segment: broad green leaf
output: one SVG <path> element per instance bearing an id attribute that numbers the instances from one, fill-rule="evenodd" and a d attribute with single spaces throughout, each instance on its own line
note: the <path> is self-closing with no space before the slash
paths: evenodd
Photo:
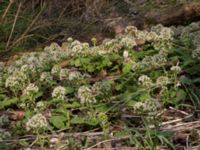
<path id="1" fill-rule="evenodd" d="M 31 111 L 26 111 L 25 114 L 25 118 L 28 119 L 32 116 L 33 116 L 34 113 Z"/>
<path id="2" fill-rule="evenodd" d="M 115 87 L 116 90 L 118 91 L 122 90 L 123 86 L 123 84 L 117 84 Z"/>
<path id="3" fill-rule="evenodd" d="M 127 106 L 131 107 L 135 107 L 134 106 L 136 102 L 137 101 L 131 100 L 127 102 Z"/>
<path id="4" fill-rule="evenodd" d="M 129 73 L 132 69 L 132 65 L 130 64 L 126 64 L 124 65 L 122 70 L 124 74 L 125 74 Z"/>
<path id="5" fill-rule="evenodd" d="M 89 117 L 91 118 L 85 119 L 84 123 L 92 126 L 97 126 L 99 123 L 98 119 L 94 117 Z"/>
<path id="6" fill-rule="evenodd" d="M 75 102 L 71 103 L 72 104 L 68 103 L 63 106 L 66 108 L 77 108 L 81 106 L 80 103 L 76 102 Z"/>
<path id="7" fill-rule="evenodd" d="M 8 97 L 4 94 L 0 94 L 0 101 L 8 99 Z"/>
<path id="8" fill-rule="evenodd" d="M 80 59 L 76 59 L 74 62 L 74 65 L 77 67 L 81 66 L 81 64 Z"/>
<path id="9" fill-rule="evenodd" d="M 140 100 L 141 101 L 145 101 L 151 98 L 151 97 L 147 91 L 146 93 L 142 93 L 139 98 Z"/>
<path id="10" fill-rule="evenodd" d="M 15 98 L 3 100 L 4 101 L 0 101 L 0 108 L 8 107 L 12 105 L 17 104 L 17 103 L 19 99 L 15 97 Z"/>
<path id="11" fill-rule="evenodd" d="M 73 124 L 84 124 L 85 120 L 85 118 L 83 117 L 75 116 L 75 117 L 71 119 L 70 123 Z"/>
<path id="12" fill-rule="evenodd" d="M 190 79 L 185 77 L 180 80 L 181 82 L 181 83 L 189 85 L 190 85 L 194 82 Z"/>
<path id="13" fill-rule="evenodd" d="M 49 119 L 50 123 L 54 124 L 52 125 L 58 129 L 61 129 L 67 126 L 65 125 L 67 120 L 68 119 L 64 116 L 53 116 Z"/>
<path id="14" fill-rule="evenodd" d="M 109 110 L 109 107 L 105 104 L 99 104 L 101 105 L 96 105 L 95 108 L 96 111 L 99 112 L 105 112 Z"/>
<path id="15" fill-rule="evenodd" d="M 179 102 L 181 100 L 185 100 L 187 95 L 187 93 L 183 90 L 182 89 L 178 90 L 178 92 L 176 94 L 176 101 Z"/>
<path id="16" fill-rule="evenodd" d="M 130 132 L 126 131 L 118 131 L 114 133 L 114 137 L 117 138 L 121 138 L 126 137 L 130 135 Z"/>
<path id="17" fill-rule="evenodd" d="M 74 89 L 71 87 L 65 87 L 66 91 L 66 94 L 70 94 L 74 92 Z"/>

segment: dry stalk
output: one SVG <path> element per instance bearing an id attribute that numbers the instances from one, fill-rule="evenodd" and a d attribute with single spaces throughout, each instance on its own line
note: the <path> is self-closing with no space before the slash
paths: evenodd
<path id="1" fill-rule="evenodd" d="M 1 20 L 5 20 L 4 19 L 6 16 L 14 1 L 15 0 L 10 0 L 8 5 L 2 16 Z"/>
<path id="2" fill-rule="evenodd" d="M 11 39 L 13 34 L 14 30 L 17 20 L 18 17 L 21 9 L 22 3 L 20 3 L 18 7 L 17 13 L 16 13 L 12 27 L 8 40 L 6 46 L 6 51 L 8 49 L 10 42 Z"/>
<path id="3" fill-rule="evenodd" d="M 90 147 L 84 150 L 91 150 L 97 146 L 105 143 L 115 141 L 122 140 L 130 138 L 130 136 L 124 136 L 126 137 L 119 138 L 115 138 L 102 141 L 97 143 Z"/>
<path id="4" fill-rule="evenodd" d="M 45 4 L 44 4 L 39 12 L 36 16 L 32 21 L 25 31 L 24 32 L 18 39 L 13 42 L 13 44 L 8 48 L 11 49 L 24 39 L 27 37 L 30 37 L 26 35 L 28 34 L 28 33 L 36 22 L 40 16 L 43 11 L 43 10 L 45 6 Z"/>

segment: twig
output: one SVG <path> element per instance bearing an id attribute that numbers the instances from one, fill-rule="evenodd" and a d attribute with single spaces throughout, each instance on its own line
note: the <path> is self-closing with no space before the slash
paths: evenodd
<path id="1" fill-rule="evenodd" d="M 160 128 L 163 130 L 168 130 L 176 132 L 177 131 L 189 130 L 193 129 L 200 128 L 200 121 L 196 121 L 192 122 L 179 124 L 172 126 Z"/>
<path id="2" fill-rule="evenodd" d="M 38 136 L 37 136 L 35 140 L 28 146 L 31 147 L 36 143 L 37 143 L 38 139 L 39 139 Z"/>
<path id="3" fill-rule="evenodd" d="M 170 109 L 178 112 L 184 115 L 189 115 L 187 112 L 173 108 L 174 107 L 169 107 Z"/>
<path id="4" fill-rule="evenodd" d="M 84 150 L 90 150 L 95 147 L 101 144 L 113 141 L 125 139 L 129 138 L 131 136 L 124 136 L 126 137 L 118 138 L 110 139 L 99 142 L 90 147 Z"/>
<path id="5" fill-rule="evenodd" d="M 66 150 L 68 145 L 69 144 L 64 144 L 62 145 L 55 150 Z"/>
<path id="6" fill-rule="evenodd" d="M 10 43 L 10 41 L 12 37 L 14 30 L 17 20 L 17 19 L 19 15 L 19 13 L 21 9 L 22 3 L 20 3 L 18 7 L 17 13 L 16 13 L 12 27 L 8 40 L 6 46 L 6 51 Z"/>
<path id="7" fill-rule="evenodd" d="M 38 19 L 42 12 L 44 8 L 44 4 L 40 11 L 36 16 L 31 23 L 20 37 L 10 46 L 10 50 L 12 48 L 23 39 L 24 39 L 24 38 L 26 35 L 30 30 L 35 23 Z"/>
<path id="8" fill-rule="evenodd" d="M 183 118 L 181 118 L 179 119 L 172 120 L 165 122 L 161 123 L 161 126 L 163 126 L 176 123 L 183 121 Z"/>
<path id="9" fill-rule="evenodd" d="M 70 137 L 74 136 L 72 137 L 83 136 L 88 136 L 86 137 L 93 136 L 99 136 L 105 134 L 102 132 L 90 132 L 92 133 L 88 132 L 79 132 L 75 133 L 65 133 L 64 137 L 65 136 L 66 137 Z M 57 137 L 60 135 L 55 135 L 52 137 Z M 51 136 L 51 135 L 50 134 L 50 136 Z"/>
<path id="10" fill-rule="evenodd" d="M 75 137 L 84 136 L 89 137 L 100 136 L 104 134 L 104 132 L 90 132 L 86 131 L 88 132 L 84 132 L 70 133 L 64 133 L 64 137 Z M 24 136 L 20 138 L 16 139 L 4 140 L 0 141 L 0 143 L 9 143 L 14 142 L 25 141 L 32 140 L 36 141 L 38 137 L 35 135 L 31 135 L 27 136 Z M 56 138 L 60 136 L 61 135 L 48 134 L 50 135 L 46 135 L 45 137 L 52 138 Z"/>
<path id="11" fill-rule="evenodd" d="M 15 0 L 10 0 L 8 5 L 3 15 L 2 16 L 1 20 L 5 20 L 4 19 L 8 12 L 10 8 L 14 1 Z"/>

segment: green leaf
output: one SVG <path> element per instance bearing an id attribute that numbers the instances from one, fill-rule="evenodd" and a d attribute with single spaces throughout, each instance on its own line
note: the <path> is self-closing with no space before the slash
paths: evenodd
<path id="1" fill-rule="evenodd" d="M 79 104 L 81 103 L 76 102 L 70 103 L 72 104 L 68 103 L 63 106 L 66 108 L 78 108 L 82 105 Z"/>
<path id="2" fill-rule="evenodd" d="M 127 106 L 131 107 L 135 107 L 134 106 L 136 102 L 135 100 L 131 100 L 127 102 Z"/>
<path id="3" fill-rule="evenodd" d="M 185 77 L 181 79 L 181 83 L 189 85 L 190 85 L 194 82 L 190 79 Z"/>
<path id="4" fill-rule="evenodd" d="M 132 69 L 132 65 L 130 64 L 126 64 L 124 65 L 122 70 L 124 74 L 125 74 L 129 73 Z"/>
<path id="5" fill-rule="evenodd" d="M 200 78 L 197 78 L 193 80 L 193 83 L 200 83 Z"/>
<path id="6" fill-rule="evenodd" d="M 106 104 L 99 104 L 101 105 L 96 105 L 95 108 L 96 111 L 99 112 L 106 112 L 110 109 L 109 108 Z"/>
<path id="7" fill-rule="evenodd" d="M 35 100 L 36 99 L 42 96 L 43 94 L 43 92 L 37 92 L 34 96 Z"/>
<path id="8" fill-rule="evenodd" d="M 52 122 L 52 125 L 58 129 L 62 129 L 62 128 L 66 127 L 66 123 L 67 119 L 65 116 L 52 116 L 49 120 L 51 124 Z"/>
<path id="9" fill-rule="evenodd" d="M 116 90 L 119 91 L 123 89 L 123 84 L 117 84 L 115 87 Z"/>
<path id="10" fill-rule="evenodd" d="M 3 108 L 8 107 L 12 105 L 17 104 L 17 103 L 19 99 L 20 98 L 15 97 L 15 98 L 3 100 L 4 101 L 0 101 L 0 108 Z"/>
<path id="11" fill-rule="evenodd" d="M 27 119 L 31 118 L 31 115 L 32 117 L 34 113 L 31 111 L 26 111 L 25 114 L 25 118 Z"/>
<path id="12" fill-rule="evenodd" d="M 97 126 L 99 124 L 99 120 L 98 122 L 97 118 L 93 117 L 89 117 L 91 118 L 85 119 L 84 123 L 92 126 Z"/>
<path id="13" fill-rule="evenodd" d="M 4 150 L 8 150 L 12 149 L 10 144 L 6 143 L 0 143 L 0 149 Z"/>
<path id="14" fill-rule="evenodd" d="M 121 138 L 126 137 L 130 135 L 130 132 L 126 131 L 116 131 L 118 132 L 114 133 L 114 137 L 117 138 Z"/>
<path id="15" fill-rule="evenodd" d="M 91 65 L 92 66 L 87 66 L 87 71 L 91 73 L 95 71 L 95 68 Z"/>
<path id="16" fill-rule="evenodd" d="M 76 116 L 75 117 L 71 119 L 70 123 L 73 124 L 86 124 L 92 126 L 97 126 L 99 123 L 100 122 L 96 119 L 98 118 L 92 117 L 87 118 L 89 117 L 85 117 L 81 116 L 83 117 Z"/>
<path id="17" fill-rule="evenodd" d="M 81 62 L 80 59 L 76 59 L 74 62 L 74 65 L 77 67 L 81 66 Z"/>
<path id="18" fill-rule="evenodd" d="M 66 91 L 66 94 L 70 94 L 74 92 L 74 89 L 71 87 L 65 87 Z"/>
<path id="19" fill-rule="evenodd" d="M 9 98 L 4 94 L 0 94 L 0 101 L 7 99 Z"/>
<path id="20" fill-rule="evenodd" d="M 80 62 L 84 64 L 89 64 L 91 60 L 91 58 L 86 57 L 84 58 L 80 58 Z"/>
<path id="21" fill-rule="evenodd" d="M 84 124 L 85 120 L 85 118 L 83 117 L 75 116 L 75 117 L 71 119 L 70 123 L 73 124 Z"/>
<path id="22" fill-rule="evenodd" d="M 176 99 L 175 97 L 176 102 L 178 102 L 182 100 L 185 100 L 187 95 L 187 93 L 183 90 L 181 89 L 180 88 L 176 94 Z"/>
<path id="23" fill-rule="evenodd" d="M 146 93 L 142 93 L 139 98 L 140 100 L 141 101 L 145 101 L 151 98 L 151 97 L 147 91 Z"/>

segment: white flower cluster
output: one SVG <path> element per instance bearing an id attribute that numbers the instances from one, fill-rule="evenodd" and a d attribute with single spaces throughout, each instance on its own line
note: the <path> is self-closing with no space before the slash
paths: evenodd
<path id="1" fill-rule="evenodd" d="M 7 140 L 11 138 L 11 133 L 7 131 L 5 131 L 5 130 L 0 128 L 0 142 L 4 140 Z"/>
<path id="2" fill-rule="evenodd" d="M 36 103 L 36 108 L 43 108 L 45 105 L 46 104 L 42 101 L 40 101 Z"/>
<path id="3" fill-rule="evenodd" d="M 110 48 L 114 46 L 117 42 L 117 40 L 115 39 L 106 39 L 102 42 L 103 46 L 104 44 L 106 48 Z"/>
<path id="4" fill-rule="evenodd" d="M 73 46 L 71 50 L 71 53 L 70 53 L 72 56 L 76 54 L 81 53 L 83 49 L 83 46 L 80 44 L 76 44 L 78 45 Z"/>
<path id="5" fill-rule="evenodd" d="M 132 68 L 134 72 L 135 71 L 149 68 L 156 68 L 161 66 L 165 64 L 167 61 L 166 55 L 161 53 L 162 54 L 156 54 L 153 56 L 147 56 L 141 61 L 133 64 Z"/>
<path id="6" fill-rule="evenodd" d="M 123 56 L 125 60 L 128 59 L 129 55 L 129 52 L 125 50 L 123 53 Z"/>
<path id="7" fill-rule="evenodd" d="M 28 79 L 28 77 L 22 72 L 16 71 L 18 72 L 14 72 L 13 75 L 9 76 L 6 80 L 5 85 L 5 87 L 10 88 L 12 90 L 21 90 L 26 86 Z"/>
<path id="8" fill-rule="evenodd" d="M 53 79 L 53 78 L 50 73 L 51 72 L 42 72 L 40 76 L 40 81 L 44 83 L 48 83 L 52 81 Z"/>
<path id="9" fill-rule="evenodd" d="M 165 27 L 161 25 L 155 25 L 157 26 L 153 26 L 149 32 L 144 30 L 144 31 L 137 30 L 137 28 L 133 26 L 127 26 L 125 30 L 126 33 L 135 37 L 135 39 L 141 39 L 148 42 L 152 42 L 165 41 L 169 41 L 173 39 L 173 35 L 174 35 L 172 30 L 169 28 Z"/>
<path id="10" fill-rule="evenodd" d="M 54 76 L 59 77 L 60 80 L 68 80 L 73 81 L 71 80 L 77 79 L 82 77 L 82 74 L 78 71 L 73 68 L 71 69 L 64 68 L 62 69 L 59 65 L 55 65 L 51 70 L 51 74 Z"/>
<path id="11" fill-rule="evenodd" d="M 151 79 L 146 75 L 142 75 L 138 78 L 138 82 L 140 86 L 141 85 L 148 88 L 154 85 L 153 84 L 153 83 Z"/>
<path id="12" fill-rule="evenodd" d="M 187 42 L 194 44 L 192 45 L 196 46 L 200 45 L 200 39 L 199 41 L 200 37 L 199 24 L 199 22 L 194 22 L 186 26 L 182 26 L 180 25 L 177 27 L 172 26 L 171 28 L 174 32 L 176 36 L 178 36 L 184 45 L 186 45 L 189 43 Z"/>
<path id="13" fill-rule="evenodd" d="M 130 34 L 136 36 L 138 33 L 138 29 L 134 26 L 127 26 L 125 29 L 125 33 Z"/>
<path id="14" fill-rule="evenodd" d="M 45 48 L 44 50 L 49 57 L 49 59 L 48 57 L 49 62 L 59 62 L 59 61 L 64 59 L 68 57 L 68 55 L 67 51 L 63 49 L 56 43 L 51 43 L 51 45 L 46 47 Z"/>
<path id="15" fill-rule="evenodd" d="M 69 73 L 68 79 L 71 81 L 75 79 L 78 79 L 82 77 L 82 74 L 78 71 L 74 70 L 70 70 Z"/>
<path id="16" fill-rule="evenodd" d="M 156 112 L 160 106 L 159 105 L 158 103 L 157 105 L 154 99 L 149 99 L 144 102 L 136 102 L 133 107 L 133 109 L 136 111 L 134 112 L 138 112 L 145 113 L 143 112 L 147 113 L 151 113 L 151 114 Z"/>
<path id="17" fill-rule="evenodd" d="M 192 56 L 195 60 L 196 59 L 200 60 L 200 46 L 199 46 L 194 50 L 192 52 Z"/>
<path id="18" fill-rule="evenodd" d="M 21 72 L 27 73 L 31 70 L 34 70 L 34 68 L 31 68 L 32 66 L 25 64 L 26 65 L 22 65 L 20 69 Z"/>
<path id="19" fill-rule="evenodd" d="M 137 45 L 135 39 L 130 37 L 123 37 L 120 42 L 120 43 L 123 47 L 131 49 L 132 48 Z"/>
<path id="20" fill-rule="evenodd" d="M 1 128 L 8 125 L 9 123 L 9 119 L 7 115 L 1 115 L 0 118 L 0 128 Z"/>
<path id="21" fill-rule="evenodd" d="M 170 79 L 166 76 L 161 76 L 157 78 L 156 83 L 157 86 L 164 87 L 169 84 L 170 84 Z"/>
<path id="22" fill-rule="evenodd" d="M 82 54 L 87 53 L 87 50 L 89 50 L 89 43 L 85 43 L 87 42 L 83 43 L 79 42 L 81 41 L 75 40 L 73 41 L 72 41 L 70 45 L 70 50 L 69 48 L 68 53 L 70 56 L 74 56 L 77 55 L 81 53 Z"/>
<path id="23" fill-rule="evenodd" d="M 64 100 L 65 98 L 66 93 L 66 89 L 65 88 L 61 86 L 56 86 L 58 87 L 55 87 L 52 93 L 52 97 L 57 99 Z"/>
<path id="24" fill-rule="evenodd" d="M 0 62 L 0 72 L 4 72 L 3 71 L 5 67 L 5 63 L 4 62 Z"/>
<path id="25" fill-rule="evenodd" d="M 80 103 L 83 104 L 96 103 L 96 100 L 93 94 L 92 95 L 92 91 L 89 87 L 85 86 L 80 86 L 82 87 L 79 87 L 78 91 L 78 95 L 77 95 L 80 100 Z"/>
<path id="26" fill-rule="evenodd" d="M 181 68 L 180 66 L 176 65 L 177 66 L 173 66 L 169 69 L 172 71 L 178 73 L 180 73 L 182 69 Z"/>
<path id="27" fill-rule="evenodd" d="M 130 26 L 125 29 L 128 34 L 118 38 L 112 40 L 108 40 L 101 45 L 97 46 L 89 47 L 89 43 L 81 43 L 80 41 L 69 38 L 67 42 L 60 47 L 57 43 L 53 43 L 49 46 L 45 47 L 43 52 L 39 52 L 29 53 L 24 55 L 12 65 L 11 65 L 6 69 L 9 74 L 11 75 L 16 71 L 21 71 L 26 73 L 27 74 L 33 74 L 44 71 L 46 67 L 61 61 L 72 56 L 76 56 L 80 54 L 97 55 L 101 55 L 116 52 L 123 46 L 127 48 L 132 48 L 137 45 L 136 40 L 141 38 L 147 41 L 153 41 L 157 40 L 156 35 L 165 39 L 171 39 L 171 33 L 170 29 L 163 27 L 160 26 L 151 28 L 155 30 L 155 32 L 151 31 L 150 32 L 144 31 L 140 31 L 136 28 L 132 26 Z M 53 67 L 51 72 L 53 76 L 54 75 L 60 71 L 58 67 L 58 66 L 54 67 Z M 58 76 L 59 78 L 59 74 L 57 74 Z"/>
<path id="28" fill-rule="evenodd" d="M 155 86 L 160 87 L 164 87 L 164 88 L 169 84 L 171 83 L 170 78 L 166 76 L 160 76 L 156 79 L 156 83 L 155 83 L 150 79 L 152 78 L 150 78 L 146 75 L 141 75 L 138 79 L 138 84 L 143 86 L 149 88 L 155 85 Z"/>
<path id="29" fill-rule="evenodd" d="M 23 91 L 23 95 L 28 96 L 30 96 L 36 94 L 39 90 L 38 86 L 34 85 L 36 84 L 30 83 Z"/>
<path id="30" fill-rule="evenodd" d="M 89 43 L 85 42 L 83 43 L 82 44 L 82 45 L 84 49 L 88 49 L 89 47 Z"/>
<path id="31" fill-rule="evenodd" d="M 35 113 L 36 112 L 40 112 L 45 109 L 45 105 L 46 106 L 44 101 L 41 101 L 37 102 L 34 108 Z"/>
<path id="32" fill-rule="evenodd" d="M 63 68 L 65 69 L 61 69 L 60 72 L 59 76 L 60 80 L 64 80 L 68 79 L 69 73 L 69 69 Z"/>
<path id="33" fill-rule="evenodd" d="M 44 129 L 48 128 L 48 122 L 46 118 L 46 117 L 41 114 L 37 114 L 35 115 L 28 120 L 26 124 L 26 130 L 28 131 L 32 130 L 34 131 L 40 129 Z"/>
<path id="34" fill-rule="evenodd" d="M 51 70 L 51 74 L 54 76 L 58 77 L 60 73 L 61 67 L 58 65 L 54 65 Z"/>
<path id="35" fill-rule="evenodd" d="M 57 43 L 53 42 L 53 43 L 50 44 L 52 45 L 45 47 L 45 49 L 43 50 L 52 52 L 55 51 L 60 51 L 61 49 L 61 48 Z"/>
<path id="36" fill-rule="evenodd" d="M 146 37 L 146 41 L 151 42 L 158 41 L 158 35 L 154 32 L 150 31 L 152 32 L 149 32 L 147 33 L 145 39 Z"/>
<path id="37" fill-rule="evenodd" d="M 159 41 L 166 41 L 174 39 L 173 38 L 174 33 L 171 29 L 171 28 L 164 27 L 163 25 L 159 24 L 157 25 L 152 27 L 151 30 L 153 32 L 157 34 L 158 35 L 157 38 Z"/>
<path id="38" fill-rule="evenodd" d="M 67 51 L 63 50 L 62 49 L 58 44 L 54 43 L 53 42 L 50 46 L 46 47 L 45 47 L 43 52 L 34 52 L 25 54 L 18 60 L 11 65 L 6 68 L 8 74 L 12 75 L 13 73 L 14 72 L 19 71 L 23 72 L 27 74 L 31 74 L 32 75 L 38 72 L 41 72 L 46 69 L 46 67 L 62 60 L 68 58 Z M 30 77 L 32 77 L 31 75 Z"/>
<path id="39" fill-rule="evenodd" d="M 70 38 L 67 38 L 67 40 L 69 43 L 73 42 L 73 38 L 72 37 L 68 37 Z"/>
<path id="40" fill-rule="evenodd" d="M 93 94 L 93 95 L 98 96 L 102 95 L 106 95 L 110 93 L 112 86 L 110 82 L 108 81 L 103 81 L 101 82 L 95 82 L 92 87 L 91 90 Z"/>
<path id="41" fill-rule="evenodd" d="M 3 75 L 4 74 L 0 73 L 0 86 L 4 86 L 4 80 Z"/>

